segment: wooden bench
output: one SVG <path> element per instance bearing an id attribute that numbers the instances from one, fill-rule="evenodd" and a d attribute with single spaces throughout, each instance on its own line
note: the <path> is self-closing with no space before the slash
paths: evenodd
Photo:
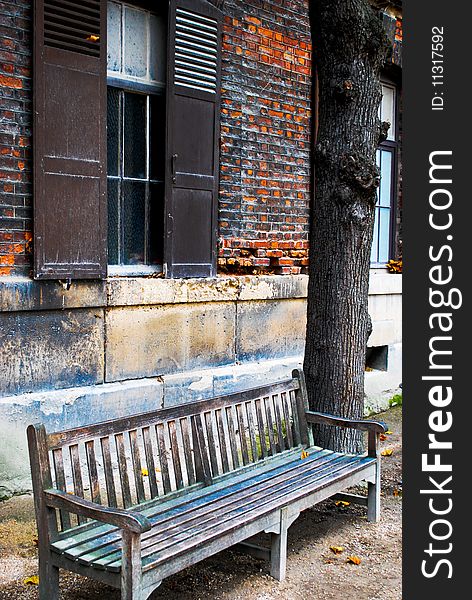
<path id="1" fill-rule="evenodd" d="M 367 505 L 368 520 L 375 521 L 379 518 L 380 485 L 379 434 L 385 430 L 383 424 L 371 421 L 343 419 L 309 411 L 302 372 L 294 371 L 292 379 L 272 385 L 194 403 L 177 406 L 89 426 L 48 434 L 42 424 L 28 426 L 28 437 L 39 540 L 40 600 L 57 600 L 59 596 L 59 567 L 90 577 L 120 589 L 122 600 L 144 600 L 167 577 L 230 546 L 241 543 L 259 532 L 271 533 L 271 550 L 246 545 L 247 550 L 271 560 L 271 575 L 281 581 L 285 575 L 288 528 L 301 511 L 363 480 L 368 481 L 368 497 L 352 497 Z M 351 455 L 332 452 L 313 445 L 311 423 L 320 423 L 368 431 L 368 455 Z"/>

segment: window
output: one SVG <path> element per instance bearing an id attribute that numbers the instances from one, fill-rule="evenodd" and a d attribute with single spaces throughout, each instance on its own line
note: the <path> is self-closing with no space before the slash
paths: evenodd
<path id="1" fill-rule="evenodd" d="M 163 249 L 165 134 L 166 14 L 158 14 L 120 2 L 108 2 L 107 63 L 107 165 L 108 221 L 108 264 L 113 265 L 163 265 Z"/>
<path id="2" fill-rule="evenodd" d="M 387 140 L 380 145 L 376 154 L 376 160 L 380 170 L 380 183 L 377 193 L 377 199 L 375 209 L 375 216 L 373 240 L 371 254 L 371 263 L 381 265 L 387 263 L 391 257 L 392 251 L 393 232 L 395 212 L 396 171 L 397 149 L 396 118 L 396 90 L 394 86 L 389 84 L 382 84 L 382 99 L 379 111 L 379 117 L 381 121 L 386 121 L 390 123 Z"/>
<path id="3" fill-rule="evenodd" d="M 206 0 L 171 0 L 162 3 L 145 0 L 36 0 L 34 15 L 35 52 L 34 57 L 34 213 L 35 279 L 85 279 L 104 278 L 118 268 L 118 274 L 145 274 L 161 267 L 166 277 L 207 277 L 216 275 L 216 255 L 222 13 Z"/>

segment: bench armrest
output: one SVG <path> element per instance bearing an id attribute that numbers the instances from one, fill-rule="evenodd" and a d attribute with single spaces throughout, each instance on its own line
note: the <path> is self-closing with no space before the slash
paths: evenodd
<path id="1" fill-rule="evenodd" d="M 308 423 L 319 423 L 327 425 L 338 426 L 344 428 L 349 428 L 376 433 L 385 433 L 387 429 L 386 425 L 381 422 L 371 420 L 353 419 L 339 417 L 328 414 L 311 411 L 306 411 L 306 419 Z"/>
<path id="2" fill-rule="evenodd" d="M 105 523 L 116 526 L 121 529 L 140 534 L 151 529 L 151 522 L 143 515 L 123 509 L 105 507 L 74 495 L 61 491 L 53 489 L 48 489 L 44 491 L 46 505 L 50 507 L 60 509 Z"/>

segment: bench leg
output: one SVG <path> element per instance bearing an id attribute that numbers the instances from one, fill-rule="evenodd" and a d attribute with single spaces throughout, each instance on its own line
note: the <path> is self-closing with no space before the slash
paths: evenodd
<path id="1" fill-rule="evenodd" d="M 141 546 L 140 534 L 137 534 L 127 531 L 122 530 L 122 560 L 121 583 L 121 600 L 143 600 L 144 596 L 142 590 Z"/>
<path id="2" fill-rule="evenodd" d="M 285 508 L 281 510 L 280 525 L 280 533 L 271 533 L 271 568 L 270 573 L 272 577 L 279 581 L 284 581 L 286 573 L 287 549 L 287 533 L 288 529 L 287 516 L 287 509 Z"/>
<path id="3" fill-rule="evenodd" d="M 380 492 L 381 488 L 380 477 L 380 461 L 378 461 L 376 470 L 375 483 L 368 482 L 368 494 L 367 517 L 368 522 L 378 522 L 380 518 Z"/>
<path id="4" fill-rule="evenodd" d="M 50 559 L 49 553 L 40 557 L 39 564 L 39 600 L 59 600 L 59 568 L 52 565 Z"/>

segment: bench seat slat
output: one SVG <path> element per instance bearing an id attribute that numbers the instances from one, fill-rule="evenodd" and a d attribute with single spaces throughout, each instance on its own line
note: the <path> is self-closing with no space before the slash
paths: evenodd
<path id="1" fill-rule="evenodd" d="M 213 486 L 207 489 L 206 493 L 188 503 L 181 503 L 176 506 L 170 505 L 164 512 L 160 511 L 153 515 L 150 511 L 142 511 L 158 529 L 159 533 L 172 527 L 177 523 L 185 519 L 192 520 L 212 511 L 214 502 L 221 504 L 224 500 L 228 504 L 236 497 L 244 498 L 253 494 L 255 489 L 268 489 L 277 485 L 291 476 L 296 478 L 303 472 L 315 468 L 325 462 L 333 459 L 333 453 L 316 449 L 310 461 L 305 461 L 301 466 L 299 457 L 292 457 L 283 464 L 277 466 L 269 471 L 248 473 L 244 479 L 237 483 L 230 483 L 223 488 L 214 489 Z M 116 531 L 111 534 L 102 536 L 99 542 L 93 537 L 79 547 L 69 547 L 68 554 L 75 559 L 89 551 L 96 551 L 98 544 L 102 547 L 115 543 L 120 534 Z M 146 544 L 148 538 L 154 537 L 151 531 L 142 535 L 142 545 Z"/>
<path id="2" fill-rule="evenodd" d="M 281 495 L 272 499 L 264 505 L 262 510 L 256 501 L 256 506 L 248 506 L 237 512 L 229 519 L 222 522 L 216 519 L 209 528 L 205 528 L 197 533 L 180 541 L 176 541 L 163 550 L 144 558 L 143 563 L 143 571 L 145 572 L 182 554 L 187 553 L 216 539 L 238 528 L 243 524 L 247 524 L 256 520 L 266 514 L 276 510 L 306 496 L 315 491 L 323 489 L 346 478 L 350 475 L 366 467 L 359 459 L 353 458 L 336 471 L 328 473 L 323 482 L 318 482 L 315 487 L 312 482 L 307 482 L 304 486 L 296 487 L 292 486 Z M 119 568 L 119 563 L 115 563 L 109 567 Z"/>
<path id="3" fill-rule="evenodd" d="M 308 459 L 293 461 L 278 468 L 279 474 L 274 484 L 274 472 L 268 472 L 264 474 L 252 473 L 251 479 L 236 485 L 229 484 L 227 488 L 212 493 L 212 486 L 206 489 L 207 494 L 188 503 L 160 514 L 154 519 L 153 530 L 143 535 L 143 556 L 154 556 L 158 549 L 161 553 L 166 551 L 167 545 L 184 544 L 186 539 L 188 544 L 192 545 L 191 540 L 199 535 L 204 522 L 206 529 L 213 531 L 213 526 L 222 525 L 222 521 L 231 523 L 233 517 L 241 512 L 262 513 L 275 502 L 277 498 L 291 492 L 295 489 L 314 489 L 322 482 L 337 475 L 332 466 L 318 464 L 323 457 L 324 461 L 337 461 L 342 472 L 349 473 L 360 465 L 365 467 L 372 459 L 348 456 L 323 451 L 316 453 Z M 115 531 L 113 542 L 108 534 L 108 545 L 100 546 L 102 542 L 99 537 L 73 549 L 65 550 L 65 554 L 74 560 L 80 556 L 84 549 L 93 547 L 92 552 L 79 558 L 80 562 L 119 571 L 120 555 L 119 537 Z M 253 479 L 255 481 L 248 493 L 247 489 Z M 286 476 L 288 470 L 292 470 L 291 477 Z M 230 494 L 236 497 L 227 499 Z M 115 557 L 115 563 L 109 563 Z M 167 520 L 167 530 L 164 526 Z"/>
<path id="4" fill-rule="evenodd" d="M 249 465 L 235 472 L 224 474 L 215 481 L 210 491 L 215 492 L 228 487 L 228 480 L 233 485 L 243 482 L 253 475 L 257 466 L 257 476 L 262 477 L 266 473 L 270 473 L 286 464 L 291 458 L 300 456 L 301 446 L 276 457 L 267 459 L 257 465 Z M 210 489 L 199 483 L 191 490 L 187 489 L 174 492 L 168 496 L 158 498 L 136 507 L 139 512 L 147 517 L 152 518 L 167 511 L 171 508 L 175 509 L 180 506 L 184 506 L 197 499 L 208 495 Z M 119 532 L 115 527 L 94 522 L 89 522 L 86 526 L 76 527 L 59 535 L 54 547 L 56 551 L 61 552 L 103 535 L 110 535 L 119 536 Z M 311 451 L 321 451 L 321 449 L 314 447 Z"/>
<path id="5" fill-rule="evenodd" d="M 324 477 L 315 483 L 309 476 L 301 480 L 300 485 L 296 486 L 292 484 L 280 488 L 280 492 L 267 499 L 263 496 L 255 498 L 252 502 L 236 508 L 224 518 L 217 515 L 202 528 L 197 522 L 192 531 L 178 535 L 164 544 L 162 548 L 144 557 L 143 562 L 144 571 L 164 562 L 177 555 L 188 551 L 219 537 L 243 523 L 247 523 L 255 520 L 270 512 L 287 505 L 305 496 L 314 491 L 319 490 L 345 478 L 357 470 L 364 468 L 360 460 L 353 457 L 343 457 L 335 469 L 327 471 Z M 108 566 L 114 569 L 120 567 L 120 561 Z"/>
<path id="6" fill-rule="evenodd" d="M 252 509 L 264 513 L 266 504 L 272 499 L 280 496 L 282 492 L 292 490 L 302 482 L 311 481 L 315 486 L 315 482 L 327 476 L 328 471 L 342 467 L 345 463 L 345 458 L 337 456 L 328 456 L 320 466 L 314 465 L 312 469 L 307 468 L 304 472 L 296 471 L 290 476 L 279 477 L 277 482 L 266 485 L 250 486 L 251 490 L 244 489 L 230 495 L 223 494 L 204 505 L 176 518 L 168 517 L 167 523 L 160 522 L 148 533 L 152 534 L 142 540 L 142 558 L 148 556 L 175 544 L 181 540 L 190 539 L 204 530 L 210 529 L 214 526 L 232 519 L 235 514 Z M 103 559 L 95 561 L 97 566 L 107 567 L 120 559 L 120 554 L 110 548 L 107 556 L 104 552 Z M 93 549 L 92 554 L 97 556 L 97 552 Z"/>

